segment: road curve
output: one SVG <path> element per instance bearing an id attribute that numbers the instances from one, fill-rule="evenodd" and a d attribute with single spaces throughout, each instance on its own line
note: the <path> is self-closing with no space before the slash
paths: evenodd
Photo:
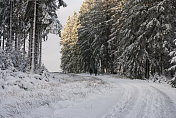
<path id="1" fill-rule="evenodd" d="M 156 84 L 143 81 L 135 80 L 131 80 L 113 79 L 109 78 L 105 79 L 105 77 L 99 77 L 101 78 L 105 81 L 116 83 L 118 87 L 119 82 L 120 83 L 120 87 L 124 88 L 122 93 L 119 97 L 119 99 L 115 105 L 111 107 L 108 111 L 102 118 L 176 118 L 176 105 L 173 97 L 174 96 L 175 98 L 176 96 L 176 90 L 172 88 L 168 87 L 165 87 L 165 91 L 163 91 L 163 85 Z M 169 96 L 169 93 L 173 93 L 172 94 L 173 96 Z M 171 91 L 167 93 L 168 88 Z"/>

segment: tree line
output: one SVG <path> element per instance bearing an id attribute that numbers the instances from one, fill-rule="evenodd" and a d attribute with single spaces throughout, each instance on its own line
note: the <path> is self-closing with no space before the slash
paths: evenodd
<path id="1" fill-rule="evenodd" d="M 56 10 L 62 6 L 66 6 L 65 2 L 62 0 L 0 0 L 0 68 L 3 69 L 16 69 L 20 71 L 25 71 L 23 72 L 29 71 L 32 73 L 36 72 L 38 70 L 42 67 L 42 41 L 48 40 L 47 39 L 47 37 L 49 33 L 60 34 L 61 26 L 60 22 L 57 18 Z"/>
<path id="2" fill-rule="evenodd" d="M 84 1 L 78 15 L 76 12 L 74 15 L 69 17 L 62 33 L 62 39 L 61 43 L 62 47 L 62 51 L 61 66 L 64 72 L 74 73 L 87 72 L 91 68 L 98 69 L 100 73 L 115 73 L 119 72 L 127 76 L 127 77 L 140 79 L 149 78 L 150 75 L 155 75 L 156 73 L 160 75 L 172 75 L 175 71 L 175 54 L 176 46 L 174 41 L 176 38 L 176 0 L 84 0 Z"/>

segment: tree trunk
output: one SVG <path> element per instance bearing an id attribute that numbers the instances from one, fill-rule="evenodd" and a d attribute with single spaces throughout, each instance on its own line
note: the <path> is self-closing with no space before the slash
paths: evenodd
<path id="1" fill-rule="evenodd" d="M 161 76 L 163 73 L 163 54 L 161 52 L 160 63 L 161 68 L 160 66 L 161 69 L 160 70 Z"/>
<path id="2" fill-rule="evenodd" d="M 35 46 L 34 48 L 35 43 L 35 39 L 36 25 L 36 0 L 35 0 L 34 5 L 34 15 L 33 28 L 33 38 L 32 51 L 32 60 L 31 69 L 30 73 L 34 73 L 35 67 L 35 61 L 34 59 L 35 57 L 34 58 L 35 54 L 34 56 L 35 51 L 34 53 L 35 49 L 34 50 Z"/>
<path id="3" fill-rule="evenodd" d="M 36 28 L 36 32 L 35 45 L 34 45 L 35 47 L 34 52 L 35 50 L 34 55 L 34 63 L 35 69 L 39 68 L 39 35 L 40 29 Z"/>
<path id="4" fill-rule="evenodd" d="M 26 43 L 25 35 L 25 32 L 24 31 L 23 38 L 23 53 L 24 57 L 26 53 L 25 49 Z"/>
<path id="5" fill-rule="evenodd" d="M 41 67 L 41 62 L 42 64 L 41 60 L 42 62 L 42 41 L 41 32 L 40 30 L 39 37 L 39 44 L 40 42 L 39 51 L 39 56 L 40 54 L 39 59 L 39 67 Z"/>
<path id="6" fill-rule="evenodd" d="M 5 50 L 5 37 L 3 36 L 2 49 Z"/>
<path id="7" fill-rule="evenodd" d="M 10 44 L 8 48 L 13 48 L 11 47 L 12 45 L 12 21 L 13 15 L 12 17 L 13 13 L 13 3 L 14 2 L 10 1 L 10 41 L 9 39 L 10 43 L 9 41 Z"/>
<path id="8" fill-rule="evenodd" d="M 14 37 L 15 41 L 15 49 L 17 52 L 18 45 L 17 47 L 18 44 L 17 33 L 15 33 L 15 39 Z"/>
<path id="9" fill-rule="evenodd" d="M 146 68 L 145 73 L 145 78 L 148 79 L 149 79 L 149 70 L 150 72 L 149 67 L 149 61 L 150 60 L 146 59 L 146 63 L 145 70 Z"/>
<path id="10" fill-rule="evenodd" d="M 7 49 L 6 47 L 7 50 L 5 51 L 10 52 L 12 51 L 12 25 L 13 11 L 13 3 L 14 2 L 10 1 L 10 16 L 9 29 L 10 27 L 9 32 L 9 37 L 6 43 L 6 44 Z"/>
<path id="11" fill-rule="evenodd" d="M 2 44 L 1 35 L 0 36 L 0 48 L 2 48 Z"/>
<path id="12" fill-rule="evenodd" d="M 34 29 L 30 28 L 29 35 L 29 44 L 28 51 L 28 55 L 30 66 L 31 69 L 32 61 L 32 47 L 33 37 L 32 39 L 33 31 L 33 30 Z M 32 23 L 31 22 L 31 24 L 32 24 Z"/>

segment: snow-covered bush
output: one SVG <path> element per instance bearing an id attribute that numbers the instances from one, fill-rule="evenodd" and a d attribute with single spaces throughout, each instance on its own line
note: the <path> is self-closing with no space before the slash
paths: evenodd
<path id="1" fill-rule="evenodd" d="M 4 52 L 1 48 L 0 51 L 0 69 L 4 69 L 2 70 L 7 69 L 13 68 L 13 64 L 10 58 L 9 59 L 9 55 L 5 53 L 5 50 Z"/>
<path id="2" fill-rule="evenodd" d="M 25 56 L 20 53 L 16 51 L 12 51 L 14 52 L 11 54 L 5 52 L 4 50 L 0 49 L 0 69 L 4 70 L 7 69 L 15 71 L 19 70 L 17 71 L 27 72 L 29 69 L 29 61 Z"/>
<path id="3" fill-rule="evenodd" d="M 38 83 L 44 82 L 45 83 L 49 81 L 50 76 L 46 76 L 46 74 L 50 75 L 49 74 L 48 72 L 45 72 L 45 75 L 41 75 L 33 74 L 35 75 L 28 74 L 21 72 L 17 71 L 15 72 L 12 70 L 8 70 L 8 69 L 6 70 L 0 70 L 0 90 L 7 89 L 15 88 L 20 90 L 21 89 L 26 90 L 24 91 L 29 91 L 33 88 L 37 87 Z"/>
<path id="4" fill-rule="evenodd" d="M 6 69 L 15 71 L 28 72 L 30 69 L 30 63 L 29 65 L 30 61 L 28 57 L 26 56 L 28 55 L 22 55 L 24 54 L 18 51 L 12 51 L 12 53 L 8 53 L 5 51 L 1 49 L 0 50 L 0 69 L 2 70 L 6 70 Z M 35 72 L 35 73 L 40 74 L 42 74 L 44 70 L 47 71 L 47 70 L 43 64 L 42 66 L 36 69 Z"/>
<path id="5" fill-rule="evenodd" d="M 172 87 L 176 88 L 176 77 L 173 78 L 166 83 L 170 84 Z"/>
<path id="6" fill-rule="evenodd" d="M 23 55 L 23 53 L 19 51 L 13 51 L 11 55 L 8 57 L 10 58 L 13 65 L 15 69 L 19 70 L 17 71 L 27 72 L 29 69 L 29 59 L 25 56 L 27 55 Z"/>
<path id="7" fill-rule="evenodd" d="M 167 77 L 163 75 L 159 75 L 158 73 L 155 73 L 154 76 L 150 75 L 150 80 L 152 80 L 154 82 L 163 83 L 167 82 Z"/>

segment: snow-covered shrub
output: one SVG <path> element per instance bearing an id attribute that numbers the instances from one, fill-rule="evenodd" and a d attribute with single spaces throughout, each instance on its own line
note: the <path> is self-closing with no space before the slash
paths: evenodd
<path id="1" fill-rule="evenodd" d="M 14 68 L 20 71 L 25 72 L 29 70 L 29 59 L 25 56 L 27 55 L 23 55 L 23 53 L 19 51 L 13 51 L 13 52 L 10 56 L 10 58 L 13 64 Z"/>
<path id="2" fill-rule="evenodd" d="M 19 71 L 24 72 L 28 72 L 30 69 L 30 65 L 29 58 L 27 58 L 27 55 L 23 55 L 22 53 L 17 51 L 13 51 L 13 53 L 8 53 L 5 51 L 1 49 L 0 50 L 0 69 L 3 70 L 11 70 L 15 72 Z M 35 70 L 37 71 L 34 73 L 43 74 L 41 73 L 45 70 L 47 70 L 44 66 L 44 65 L 39 68 Z"/>
<path id="3" fill-rule="evenodd" d="M 8 54 L 6 54 L 6 52 L 1 49 L 0 50 L 0 69 L 6 70 L 4 69 L 9 69 L 13 68 L 13 64 L 11 60 L 12 59 L 10 59 Z"/>
<path id="4" fill-rule="evenodd" d="M 173 78 L 166 83 L 170 84 L 172 87 L 176 88 L 176 77 Z"/>
<path id="5" fill-rule="evenodd" d="M 150 76 L 150 79 L 154 81 L 153 82 L 163 83 L 167 82 L 167 78 L 163 75 L 160 75 L 157 73 L 156 72 L 154 76 Z"/>
<path id="6" fill-rule="evenodd" d="M 42 65 L 42 66 L 35 70 L 35 73 L 42 75 L 44 73 L 48 72 L 48 71 L 44 65 Z"/>
<path id="7" fill-rule="evenodd" d="M 40 83 L 41 81 L 45 83 L 49 81 L 49 76 L 48 78 L 43 76 L 44 75 L 40 75 L 34 74 L 35 75 L 28 74 L 21 72 L 17 71 L 15 72 L 12 70 L 1 70 L 0 68 L 0 90 L 5 89 L 12 89 L 10 88 L 22 89 L 26 91 L 29 91 L 33 89 L 33 88 L 37 86 L 37 83 Z"/>
<path id="8" fill-rule="evenodd" d="M 175 77 L 170 81 L 170 85 L 175 88 L 176 88 L 176 77 Z"/>
<path id="9" fill-rule="evenodd" d="M 17 71 L 20 71 L 25 72 L 29 70 L 29 59 L 27 58 L 23 55 L 22 54 L 22 53 L 16 51 L 12 51 L 14 52 L 10 54 L 5 52 L 4 50 L 0 49 L 0 69 L 4 70 L 7 69 L 15 71 L 19 70 Z"/>

